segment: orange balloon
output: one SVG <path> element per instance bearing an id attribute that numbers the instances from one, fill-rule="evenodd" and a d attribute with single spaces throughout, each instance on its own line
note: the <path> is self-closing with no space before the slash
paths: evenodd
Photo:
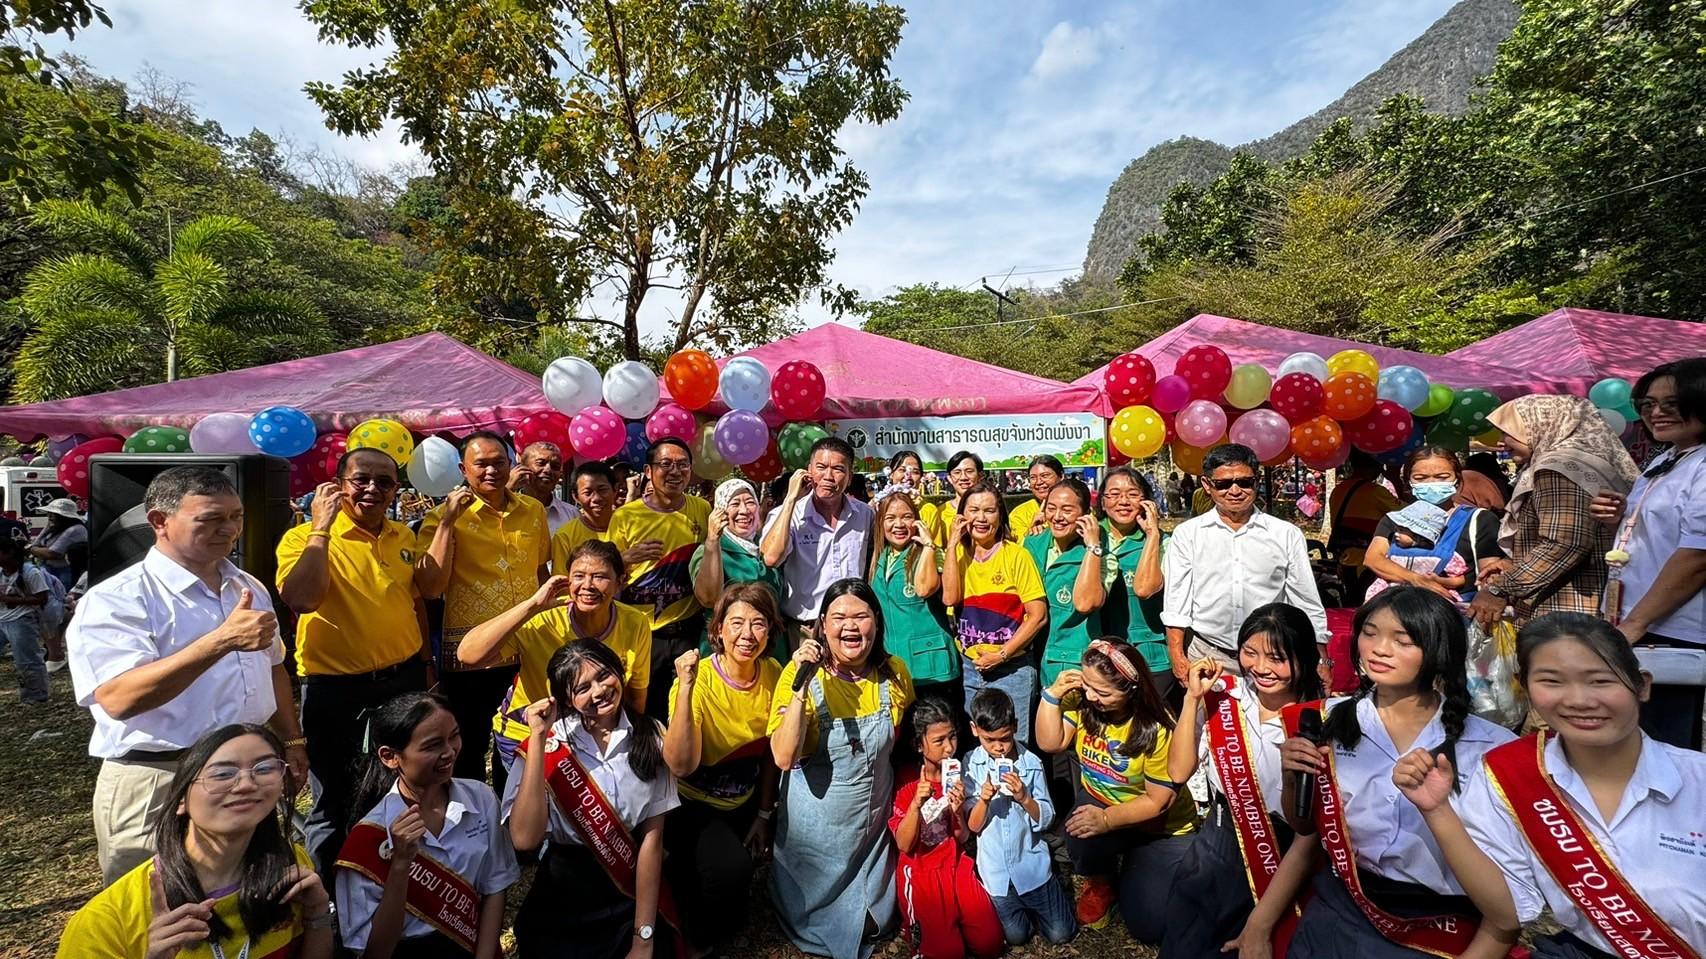
<path id="1" fill-rule="evenodd" d="M 1359 418 L 1372 411 L 1378 399 L 1376 383 L 1367 376 L 1354 372 L 1342 372 L 1330 376 L 1324 384 L 1324 394 L 1323 411 L 1334 420 L 1345 422 Z"/>
<path id="2" fill-rule="evenodd" d="M 1345 442 L 1343 428 L 1330 417 L 1322 415 L 1299 424 L 1291 430 L 1291 448 L 1300 458 L 1318 460 L 1330 455 L 1342 447 Z"/>
<path id="3" fill-rule="evenodd" d="M 1181 441 L 1176 440 L 1170 446 L 1171 456 L 1176 468 L 1185 473 L 1193 475 L 1201 475 L 1202 471 L 1204 458 L 1208 452 L 1207 448 L 1195 447 Z"/>
<path id="4" fill-rule="evenodd" d="M 663 375 L 664 383 L 674 402 L 689 410 L 698 410 L 707 406 L 715 395 L 718 387 L 719 371 L 715 362 L 708 353 L 700 350 L 684 350 L 675 354 L 666 362 Z"/>

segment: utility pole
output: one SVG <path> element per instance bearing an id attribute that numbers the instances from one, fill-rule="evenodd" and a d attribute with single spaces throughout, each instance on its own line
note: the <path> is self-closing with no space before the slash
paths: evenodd
<path id="1" fill-rule="evenodd" d="M 997 304 L 997 323 L 1002 322 L 1002 304 L 1018 307 L 1018 304 L 1003 293 L 990 286 L 986 277 L 980 280 L 983 289 L 995 297 Z"/>

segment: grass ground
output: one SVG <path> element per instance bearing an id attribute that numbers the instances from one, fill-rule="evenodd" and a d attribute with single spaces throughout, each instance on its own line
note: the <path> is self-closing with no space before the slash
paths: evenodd
<path id="1" fill-rule="evenodd" d="M 26 707 L 19 702 L 15 672 L 9 658 L 0 667 L 0 959 L 50 959 L 55 953 L 61 931 L 72 913 L 101 888 L 90 816 L 90 801 L 98 764 L 86 754 L 92 723 L 87 711 L 74 705 L 68 672 L 52 675 L 53 701 L 48 706 Z M 1136 959 L 1153 956 L 1153 951 L 1133 944 L 1117 920 L 1101 930 L 1085 931 L 1068 946 L 1048 946 L 1039 940 L 1007 954 L 1024 959 Z M 762 875 L 752 891 L 754 918 L 749 932 L 721 952 L 730 959 L 794 959 L 803 955 L 784 938 L 775 923 Z M 896 938 L 877 951 L 885 959 L 905 959 L 910 955 L 903 940 Z M 512 893 L 512 915 L 528 877 Z"/>

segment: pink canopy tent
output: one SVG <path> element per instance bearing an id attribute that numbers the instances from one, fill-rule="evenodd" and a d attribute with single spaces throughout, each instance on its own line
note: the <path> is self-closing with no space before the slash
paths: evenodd
<path id="1" fill-rule="evenodd" d="M 1233 364 L 1256 363 L 1273 373 L 1287 356 L 1299 352 L 1314 352 L 1326 358 L 1342 350 L 1359 349 L 1372 354 L 1382 367 L 1407 364 L 1420 370 L 1432 381 L 1456 388 L 1482 387 L 1505 399 L 1533 393 L 1585 393 L 1593 380 L 1568 376 L 1553 377 L 1485 363 L 1366 344 L 1312 334 L 1280 330 L 1255 323 L 1208 314 L 1201 314 L 1136 349 L 1154 365 L 1158 376 L 1170 375 L 1178 358 L 1193 346 L 1213 345 L 1227 352 Z M 1105 366 L 1076 379 L 1073 385 L 1097 388 L 1099 395 L 1098 413 L 1110 417 L 1114 410 L 1103 391 Z"/>
<path id="2" fill-rule="evenodd" d="M 172 382 L 25 406 L 0 407 L 0 432 L 27 441 L 44 436 L 127 434 L 147 425 L 164 424 L 188 428 L 207 414 L 226 411 L 252 413 L 271 405 L 293 406 L 311 415 L 320 431 L 348 429 L 369 418 L 381 416 L 397 419 L 416 432 L 456 431 L 503 428 L 531 412 L 548 408 L 538 377 L 515 368 L 438 332 L 321 356 Z"/>
<path id="3" fill-rule="evenodd" d="M 1692 357 L 1706 357 L 1706 324 L 1571 308 L 1563 308 L 1448 354 L 1448 358 L 1492 364 L 1556 378 L 1573 377 L 1591 381 L 1617 376 L 1633 381 L 1662 363 Z"/>
<path id="4" fill-rule="evenodd" d="M 737 354 L 758 360 L 773 373 L 789 360 L 806 360 L 816 365 L 826 378 L 827 396 L 820 416 L 825 419 L 980 414 L 1041 414 L 1094 411 L 1100 396 L 1098 388 L 1067 384 L 960 357 L 834 323 L 827 323 L 793 336 Z M 775 424 L 781 421 L 768 406 L 764 415 Z"/>

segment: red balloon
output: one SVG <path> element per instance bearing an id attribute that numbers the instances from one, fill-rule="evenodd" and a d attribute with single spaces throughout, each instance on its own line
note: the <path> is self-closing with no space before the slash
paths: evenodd
<path id="1" fill-rule="evenodd" d="M 1378 398 L 1376 385 L 1369 377 L 1353 372 L 1344 372 L 1329 376 L 1323 387 L 1324 400 L 1323 405 L 1324 412 L 1332 418 L 1341 422 L 1348 422 L 1364 416 L 1373 409 Z"/>
<path id="2" fill-rule="evenodd" d="M 1147 403 L 1156 382 L 1156 373 L 1152 363 L 1145 357 L 1135 351 L 1115 358 L 1105 369 L 1104 380 L 1105 389 L 1116 410 Z"/>
<path id="3" fill-rule="evenodd" d="M 1189 383 L 1191 399 L 1206 399 L 1218 401 L 1231 381 L 1232 366 L 1229 356 L 1217 347 L 1204 345 L 1191 348 L 1184 353 L 1175 365 L 1174 374 L 1185 379 Z"/>
<path id="4" fill-rule="evenodd" d="M 804 360 L 792 360 L 783 364 L 774 374 L 771 381 L 771 400 L 777 411 L 787 420 L 808 420 L 816 418 L 821 411 L 827 392 L 827 385 L 823 374 L 816 365 Z"/>
<path id="5" fill-rule="evenodd" d="M 1289 422 L 1295 425 L 1313 418 L 1321 413 L 1324 396 L 1323 385 L 1308 373 L 1293 372 L 1279 378 L 1273 385 L 1268 401 L 1271 407 Z"/>
<path id="6" fill-rule="evenodd" d="M 59 486 L 71 496 L 81 500 L 87 500 L 90 492 L 90 470 L 88 460 L 94 455 L 122 452 L 125 439 L 115 436 L 105 436 L 85 442 L 68 451 L 57 464 L 57 478 Z"/>
<path id="7" fill-rule="evenodd" d="M 688 410 L 698 410 L 709 404 L 718 389 L 719 371 L 715 362 L 708 353 L 698 350 L 684 350 L 673 355 L 665 364 L 663 376 L 665 386 L 674 402 Z"/>
<path id="8" fill-rule="evenodd" d="M 1172 413 L 1162 413 L 1161 416 L 1166 431 L 1165 436 L 1165 442 L 1170 445 L 1179 438 L 1175 425 L 1176 414 Z"/>
<path id="9" fill-rule="evenodd" d="M 764 483 L 771 482 L 782 477 L 784 469 L 776 436 L 772 430 L 765 452 L 756 460 L 740 468 L 747 479 L 755 483 Z"/>
<path id="10" fill-rule="evenodd" d="M 573 447 L 570 435 L 571 417 L 556 410 L 545 410 L 528 415 L 518 422 L 512 431 L 512 440 L 517 453 L 533 443 L 542 442 L 554 444 L 560 449 L 566 459 L 573 456 Z"/>
<path id="11" fill-rule="evenodd" d="M 1393 400 L 1381 399 L 1369 413 L 1345 425 L 1347 434 L 1356 446 L 1372 454 L 1381 454 L 1397 449 L 1409 440 L 1414 430 L 1414 421 L 1411 413 Z"/>
<path id="12" fill-rule="evenodd" d="M 1348 459 L 1351 449 L 1351 445 L 1347 443 L 1340 446 L 1335 452 L 1322 456 L 1304 456 L 1299 454 L 1299 460 L 1309 469 L 1323 471 L 1334 469 L 1344 464 Z"/>
<path id="13" fill-rule="evenodd" d="M 314 485 L 330 481 L 336 474 L 338 462 L 347 450 L 347 433 L 329 433 L 320 435 L 314 444 L 307 453 L 302 454 L 308 476 Z"/>
<path id="14" fill-rule="evenodd" d="M 1122 453 L 1117 447 L 1110 443 L 1107 450 L 1107 466 L 1114 467 L 1126 464 L 1131 462 L 1131 458 Z"/>

